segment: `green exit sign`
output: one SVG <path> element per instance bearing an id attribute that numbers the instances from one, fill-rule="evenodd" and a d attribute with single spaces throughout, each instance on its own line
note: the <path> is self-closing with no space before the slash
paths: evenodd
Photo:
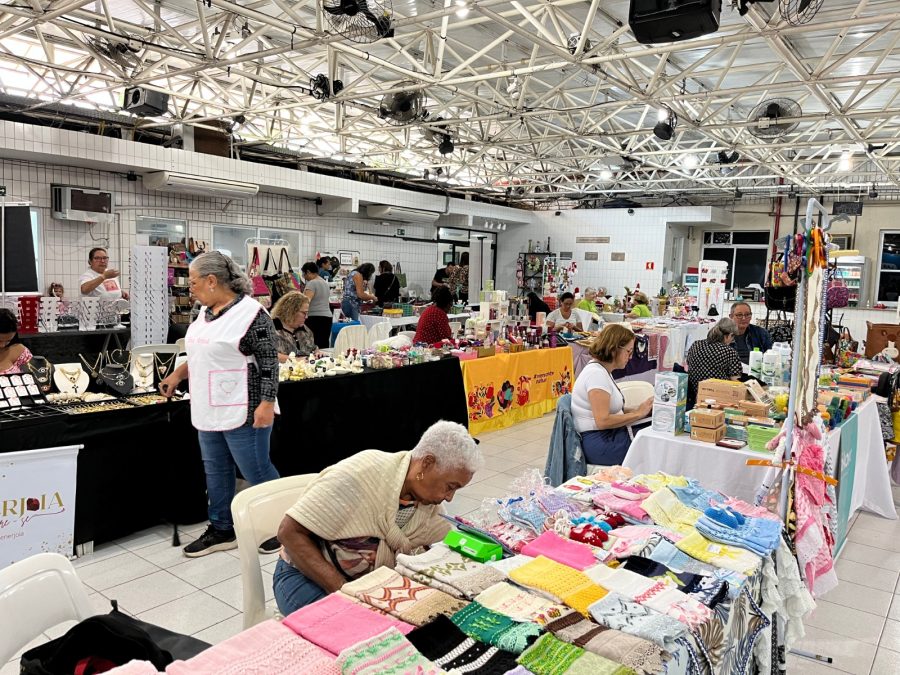
<path id="1" fill-rule="evenodd" d="M 399 228 L 396 231 L 396 235 L 399 236 L 405 236 L 405 229 Z"/>
<path id="2" fill-rule="evenodd" d="M 0 196 L 5 197 L 6 195 L 6 186 L 0 186 Z"/>

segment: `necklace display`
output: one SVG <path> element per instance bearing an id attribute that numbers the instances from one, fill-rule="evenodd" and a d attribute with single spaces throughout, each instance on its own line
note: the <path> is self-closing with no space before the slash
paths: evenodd
<path id="1" fill-rule="evenodd" d="M 158 353 L 154 353 L 153 356 L 155 362 L 158 375 L 160 380 L 162 380 L 170 374 L 176 358 L 177 354 L 171 354 L 169 358 L 164 360 Z"/>
<path id="2" fill-rule="evenodd" d="M 46 358 L 38 356 L 33 356 L 31 360 L 27 363 L 27 367 L 35 379 L 37 386 L 42 392 L 47 393 L 52 389 L 52 382 L 53 366 Z"/>
<path id="3" fill-rule="evenodd" d="M 88 372 L 98 385 L 102 385 L 102 378 L 99 371 L 100 371 L 101 364 L 103 357 L 102 353 L 99 354 L 93 366 L 89 364 L 83 355 L 79 354 L 79 358 L 85 366 Z"/>
<path id="4" fill-rule="evenodd" d="M 86 391 L 89 381 L 88 375 L 78 363 L 69 363 L 67 364 L 58 364 L 55 369 L 53 375 L 53 380 L 60 392 L 77 394 Z"/>
<path id="5" fill-rule="evenodd" d="M 154 382 L 153 359 L 153 355 L 140 355 L 134 357 L 133 361 L 134 367 L 132 373 L 134 380 L 135 387 L 140 388 L 147 388 L 152 387 Z"/>

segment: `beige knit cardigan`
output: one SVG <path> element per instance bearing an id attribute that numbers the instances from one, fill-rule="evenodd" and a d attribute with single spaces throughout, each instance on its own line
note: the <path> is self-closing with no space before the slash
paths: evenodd
<path id="1" fill-rule="evenodd" d="M 396 523 L 400 494 L 410 465 L 410 455 L 408 451 L 389 453 L 376 450 L 365 450 L 323 470 L 286 514 L 314 534 L 327 541 L 361 537 L 377 537 L 380 541 L 377 551 L 375 565 L 393 567 L 396 553 L 410 554 L 419 548 L 442 540 L 451 526 L 441 515 L 443 507 L 418 505 L 410 521 L 401 529 Z"/>

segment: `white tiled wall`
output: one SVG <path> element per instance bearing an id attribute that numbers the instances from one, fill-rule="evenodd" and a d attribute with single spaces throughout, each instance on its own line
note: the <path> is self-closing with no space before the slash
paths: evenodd
<path id="1" fill-rule="evenodd" d="M 301 259 L 312 260 L 317 251 L 355 250 L 361 253 L 362 260 L 377 263 L 383 259 L 401 263 L 410 283 L 417 283 L 427 289 L 437 264 L 437 244 L 408 242 L 397 239 L 351 235 L 348 231 L 394 234 L 396 226 L 404 228 L 408 237 L 429 238 L 433 236 L 433 227 L 398 223 L 390 226 L 359 218 L 317 217 L 314 202 L 300 198 L 263 193 L 253 198 L 226 206 L 225 200 L 173 195 L 143 189 L 141 182 L 129 182 L 124 175 L 118 173 L 13 160 L 0 160 L 0 180 L 11 197 L 29 200 L 41 212 L 43 260 L 43 287 L 54 281 L 63 283 L 70 298 L 77 293 L 78 279 L 87 267 L 87 253 L 94 246 L 109 246 L 111 260 L 110 265 L 122 270 L 124 286 L 128 287 L 128 253 L 135 240 L 135 217 L 140 215 L 184 219 L 188 220 L 190 237 L 212 243 L 212 224 L 219 224 L 306 230 L 314 233 L 309 251 L 299 251 Z M 53 219 L 50 214 L 50 185 L 54 183 L 75 185 L 114 191 L 117 207 L 117 225 L 90 227 L 83 223 Z"/>

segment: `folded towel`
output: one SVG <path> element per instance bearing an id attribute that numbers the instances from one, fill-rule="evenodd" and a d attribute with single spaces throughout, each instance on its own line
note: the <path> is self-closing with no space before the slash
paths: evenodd
<path id="1" fill-rule="evenodd" d="M 631 601 L 616 593 L 611 593 L 589 607 L 590 616 L 599 624 L 651 641 L 667 651 L 676 649 L 676 639 L 687 635 L 687 627 L 677 620 Z"/>
<path id="2" fill-rule="evenodd" d="M 414 577 L 423 584 L 436 587 L 458 598 L 471 599 L 482 591 L 505 578 L 503 574 L 496 570 L 450 549 L 446 544 L 438 543 L 425 552 L 417 555 L 397 554 L 397 564 L 421 576 Z M 429 579 L 433 580 L 436 584 L 429 583 Z"/>
<path id="3" fill-rule="evenodd" d="M 535 557 L 542 555 L 579 571 L 597 563 L 590 547 L 582 543 L 564 539 L 554 532 L 547 531 L 525 546 L 521 551 L 525 554 Z"/>
<path id="4" fill-rule="evenodd" d="M 441 615 L 431 622 L 410 632 L 406 637 L 420 653 L 435 664 L 449 671 L 456 671 L 472 675 L 503 675 L 516 668 L 516 659 L 517 655 L 474 640 L 461 631 L 449 618 Z"/>
<path id="5" fill-rule="evenodd" d="M 695 559 L 737 572 L 746 576 L 752 576 L 763 562 L 760 556 L 748 550 L 741 548 L 711 541 L 695 530 L 675 544 L 677 548 Z"/>
<path id="6" fill-rule="evenodd" d="M 335 663 L 334 657 L 312 643 L 302 638 L 281 623 L 273 620 L 267 620 L 217 644 L 186 661 L 179 660 L 167 665 L 166 675 L 244 675 L 248 673 L 265 673 L 269 675 L 338 675 L 340 670 Z"/>
<path id="7" fill-rule="evenodd" d="M 539 556 L 530 562 L 510 571 L 510 578 L 518 584 L 545 592 L 587 616 L 587 609 L 591 604 L 605 595 L 606 591 L 592 581 L 583 573 L 549 559 L 543 556 Z"/>
<path id="8" fill-rule="evenodd" d="M 518 662 L 536 675 L 606 675 L 634 675 L 635 671 L 627 667 L 562 641 L 550 634 L 545 634 L 533 645 L 519 657 Z"/>
<path id="9" fill-rule="evenodd" d="M 333 593 L 311 604 L 305 606 L 283 619 L 282 624 L 298 635 L 335 655 L 356 643 L 379 634 L 391 627 L 395 627 L 403 634 L 410 632 L 414 626 L 371 610 L 367 606 L 355 603 L 338 593 Z"/>
<path id="10" fill-rule="evenodd" d="M 451 617 L 452 622 L 471 638 L 515 654 L 521 653 L 541 632 L 540 627 L 536 624 L 528 622 L 517 622 L 504 615 L 486 608 L 477 602 L 472 602 Z"/>
<path id="11" fill-rule="evenodd" d="M 381 634 L 365 640 L 341 652 L 337 660 L 343 675 L 409 675 L 413 673 L 417 675 L 439 675 L 445 672 L 426 658 L 395 628 L 391 628 Z"/>
<path id="12" fill-rule="evenodd" d="M 366 575 L 345 584 L 341 591 L 410 624 L 420 627 L 442 613 L 449 616 L 468 604 L 448 594 L 402 576 L 395 571 L 385 567 L 381 567 Z"/>
<path id="13" fill-rule="evenodd" d="M 515 621 L 529 621 L 542 625 L 557 618 L 570 611 L 568 608 L 504 581 L 492 586 L 476 596 L 475 600 L 485 607 L 507 616 Z"/>
<path id="14" fill-rule="evenodd" d="M 680 502 L 671 489 L 665 487 L 656 491 L 641 503 L 643 507 L 657 525 L 686 535 L 693 531 L 693 527 L 702 514 L 698 510 L 689 507 Z"/>

